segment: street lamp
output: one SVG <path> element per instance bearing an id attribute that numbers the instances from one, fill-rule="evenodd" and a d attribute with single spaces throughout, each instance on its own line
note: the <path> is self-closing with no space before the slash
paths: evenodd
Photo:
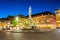
<path id="1" fill-rule="evenodd" d="M 16 21 L 20 20 L 19 19 L 18 15 L 16 18 Z"/>
<path id="2" fill-rule="evenodd" d="M 19 30 L 18 23 L 19 18 L 20 17 L 16 16 L 16 26 L 17 32 Z"/>

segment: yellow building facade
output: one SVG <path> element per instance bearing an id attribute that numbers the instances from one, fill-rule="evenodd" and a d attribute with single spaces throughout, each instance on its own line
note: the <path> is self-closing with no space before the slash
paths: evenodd
<path id="1" fill-rule="evenodd" d="M 56 21 L 57 25 L 56 23 L 57 27 L 60 27 L 60 9 L 56 9 L 58 10 L 55 10 L 56 16 Z"/>
<path id="2" fill-rule="evenodd" d="M 41 14 L 37 14 L 39 15 L 36 14 L 34 17 L 33 15 L 32 20 L 33 20 L 35 25 L 36 25 L 37 28 L 44 28 L 51 29 L 55 29 L 56 27 L 56 22 L 55 15 L 50 13 L 51 12 L 45 12 Z"/>

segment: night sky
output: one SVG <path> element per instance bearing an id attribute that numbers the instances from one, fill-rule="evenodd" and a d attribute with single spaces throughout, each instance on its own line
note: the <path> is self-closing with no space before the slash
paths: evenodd
<path id="1" fill-rule="evenodd" d="M 53 13 L 54 13 L 55 10 L 59 8 L 60 8 L 60 0 L 0 0 L 0 18 L 3 18 L 8 16 L 9 15 L 13 15 L 11 16 L 22 14 L 26 16 L 27 14 L 28 16 L 28 10 L 30 5 L 32 8 L 32 13 L 35 14 L 40 12 L 49 11 Z"/>

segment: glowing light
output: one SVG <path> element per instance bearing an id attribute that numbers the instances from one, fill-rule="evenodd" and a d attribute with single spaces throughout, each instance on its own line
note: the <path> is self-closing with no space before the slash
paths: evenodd
<path id="1" fill-rule="evenodd" d="M 17 16 L 16 18 L 17 22 L 19 18 Z"/>
<path id="2" fill-rule="evenodd" d="M 60 21 L 56 21 L 59 22 L 60 22 Z"/>

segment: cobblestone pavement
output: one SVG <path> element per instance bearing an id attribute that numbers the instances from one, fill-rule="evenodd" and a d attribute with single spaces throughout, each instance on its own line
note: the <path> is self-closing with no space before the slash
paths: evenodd
<path id="1" fill-rule="evenodd" d="M 2 31 L 0 31 L 0 40 L 60 40 L 60 29 L 55 30 L 50 32 L 35 32 L 35 33 L 33 32 L 29 33 L 31 32 L 27 33 L 13 33 Z"/>

